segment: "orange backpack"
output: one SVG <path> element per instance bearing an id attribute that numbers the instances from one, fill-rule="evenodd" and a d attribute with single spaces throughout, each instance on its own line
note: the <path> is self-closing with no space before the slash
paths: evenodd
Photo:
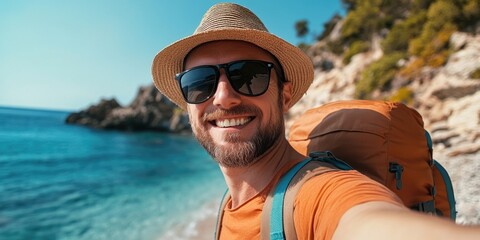
<path id="1" fill-rule="evenodd" d="M 455 203 L 451 181 L 446 170 L 436 161 L 432 157 L 432 143 L 429 133 L 424 130 L 422 118 L 418 112 L 400 103 L 363 100 L 351 100 L 334 102 L 309 110 L 298 119 L 290 128 L 289 139 L 290 144 L 299 152 L 305 155 L 313 152 L 328 151 L 355 169 L 386 186 L 400 197 L 406 206 L 418 211 L 447 217 L 454 220 L 456 216 Z"/>

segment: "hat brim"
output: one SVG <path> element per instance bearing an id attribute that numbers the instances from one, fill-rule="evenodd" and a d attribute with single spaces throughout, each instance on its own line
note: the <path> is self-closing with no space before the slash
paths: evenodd
<path id="1" fill-rule="evenodd" d="M 187 105 L 180 90 L 178 83 L 175 79 L 175 74 L 180 73 L 183 69 L 183 62 L 186 55 L 194 48 L 204 43 L 221 40 L 236 40 L 248 42 L 258 46 L 273 54 L 279 61 L 282 66 L 286 80 L 292 83 L 292 98 L 289 107 L 293 106 L 303 95 L 307 90 L 313 80 L 313 65 L 310 58 L 298 48 L 278 37 L 268 32 L 250 29 L 226 28 L 228 29 L 219 29 L 202 32 L 182 39 L 168 46 L 159 52 L 154 59 L 152 67 L 152 72 L 154 84 L 160 92 L 180 107 L 185 110 Z"/>

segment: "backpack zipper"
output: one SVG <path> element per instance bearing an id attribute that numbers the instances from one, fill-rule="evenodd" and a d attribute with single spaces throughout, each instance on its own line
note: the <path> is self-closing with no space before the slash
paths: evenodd
<path id="1" fill-rule="evenodd" d="M 400 164 L 392 162 L 390 162 L 389 165 L 389 170 L 391 173 L 395 173 L 395 175 L 396 189 L 399 190 L 402 188 L 402 175 L 404 168 Z"/>

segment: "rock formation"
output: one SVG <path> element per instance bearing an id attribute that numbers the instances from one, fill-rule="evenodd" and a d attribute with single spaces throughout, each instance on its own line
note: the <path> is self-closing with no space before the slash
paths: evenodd
<path id="1" fill-rule="evenodd" d="M 107 100 L 101 100 L 98 104 L 91 106 L 87 109 L 71 114 L 67 117 L 66 122 L 72 124 L 80 124 L 96 128 L 126 130 L 130 131 L 147 130 L 175 132 L 190 132 L 190 127 L 187 115 L 166 97 L 159 93 L 157 89 L 152 85 L 140 88 L 136 97 L 130 105 L 125 107 L 120 106 L 115 99 Z"/>

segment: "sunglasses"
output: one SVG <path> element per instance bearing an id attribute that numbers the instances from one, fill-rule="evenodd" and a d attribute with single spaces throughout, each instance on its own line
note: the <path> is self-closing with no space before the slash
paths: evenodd
<path id="1" fill-rule="evenodd" d="M 179 83 L 182 94 L 186 101 L 191 104 L 198 104 L 206 101 L 214 95 L 220 78 L 220 69 L 224 69 L 228 80 L 235 91 L 246 96 L 259 96 L 266 92 L 269 86 L 271 69 L 274 67 L 273 63 L 257 60 L 241 60 L 228 63 L 216 65 L 206 65 L 198 66 L 177 74 L 175 78 Z"/>

